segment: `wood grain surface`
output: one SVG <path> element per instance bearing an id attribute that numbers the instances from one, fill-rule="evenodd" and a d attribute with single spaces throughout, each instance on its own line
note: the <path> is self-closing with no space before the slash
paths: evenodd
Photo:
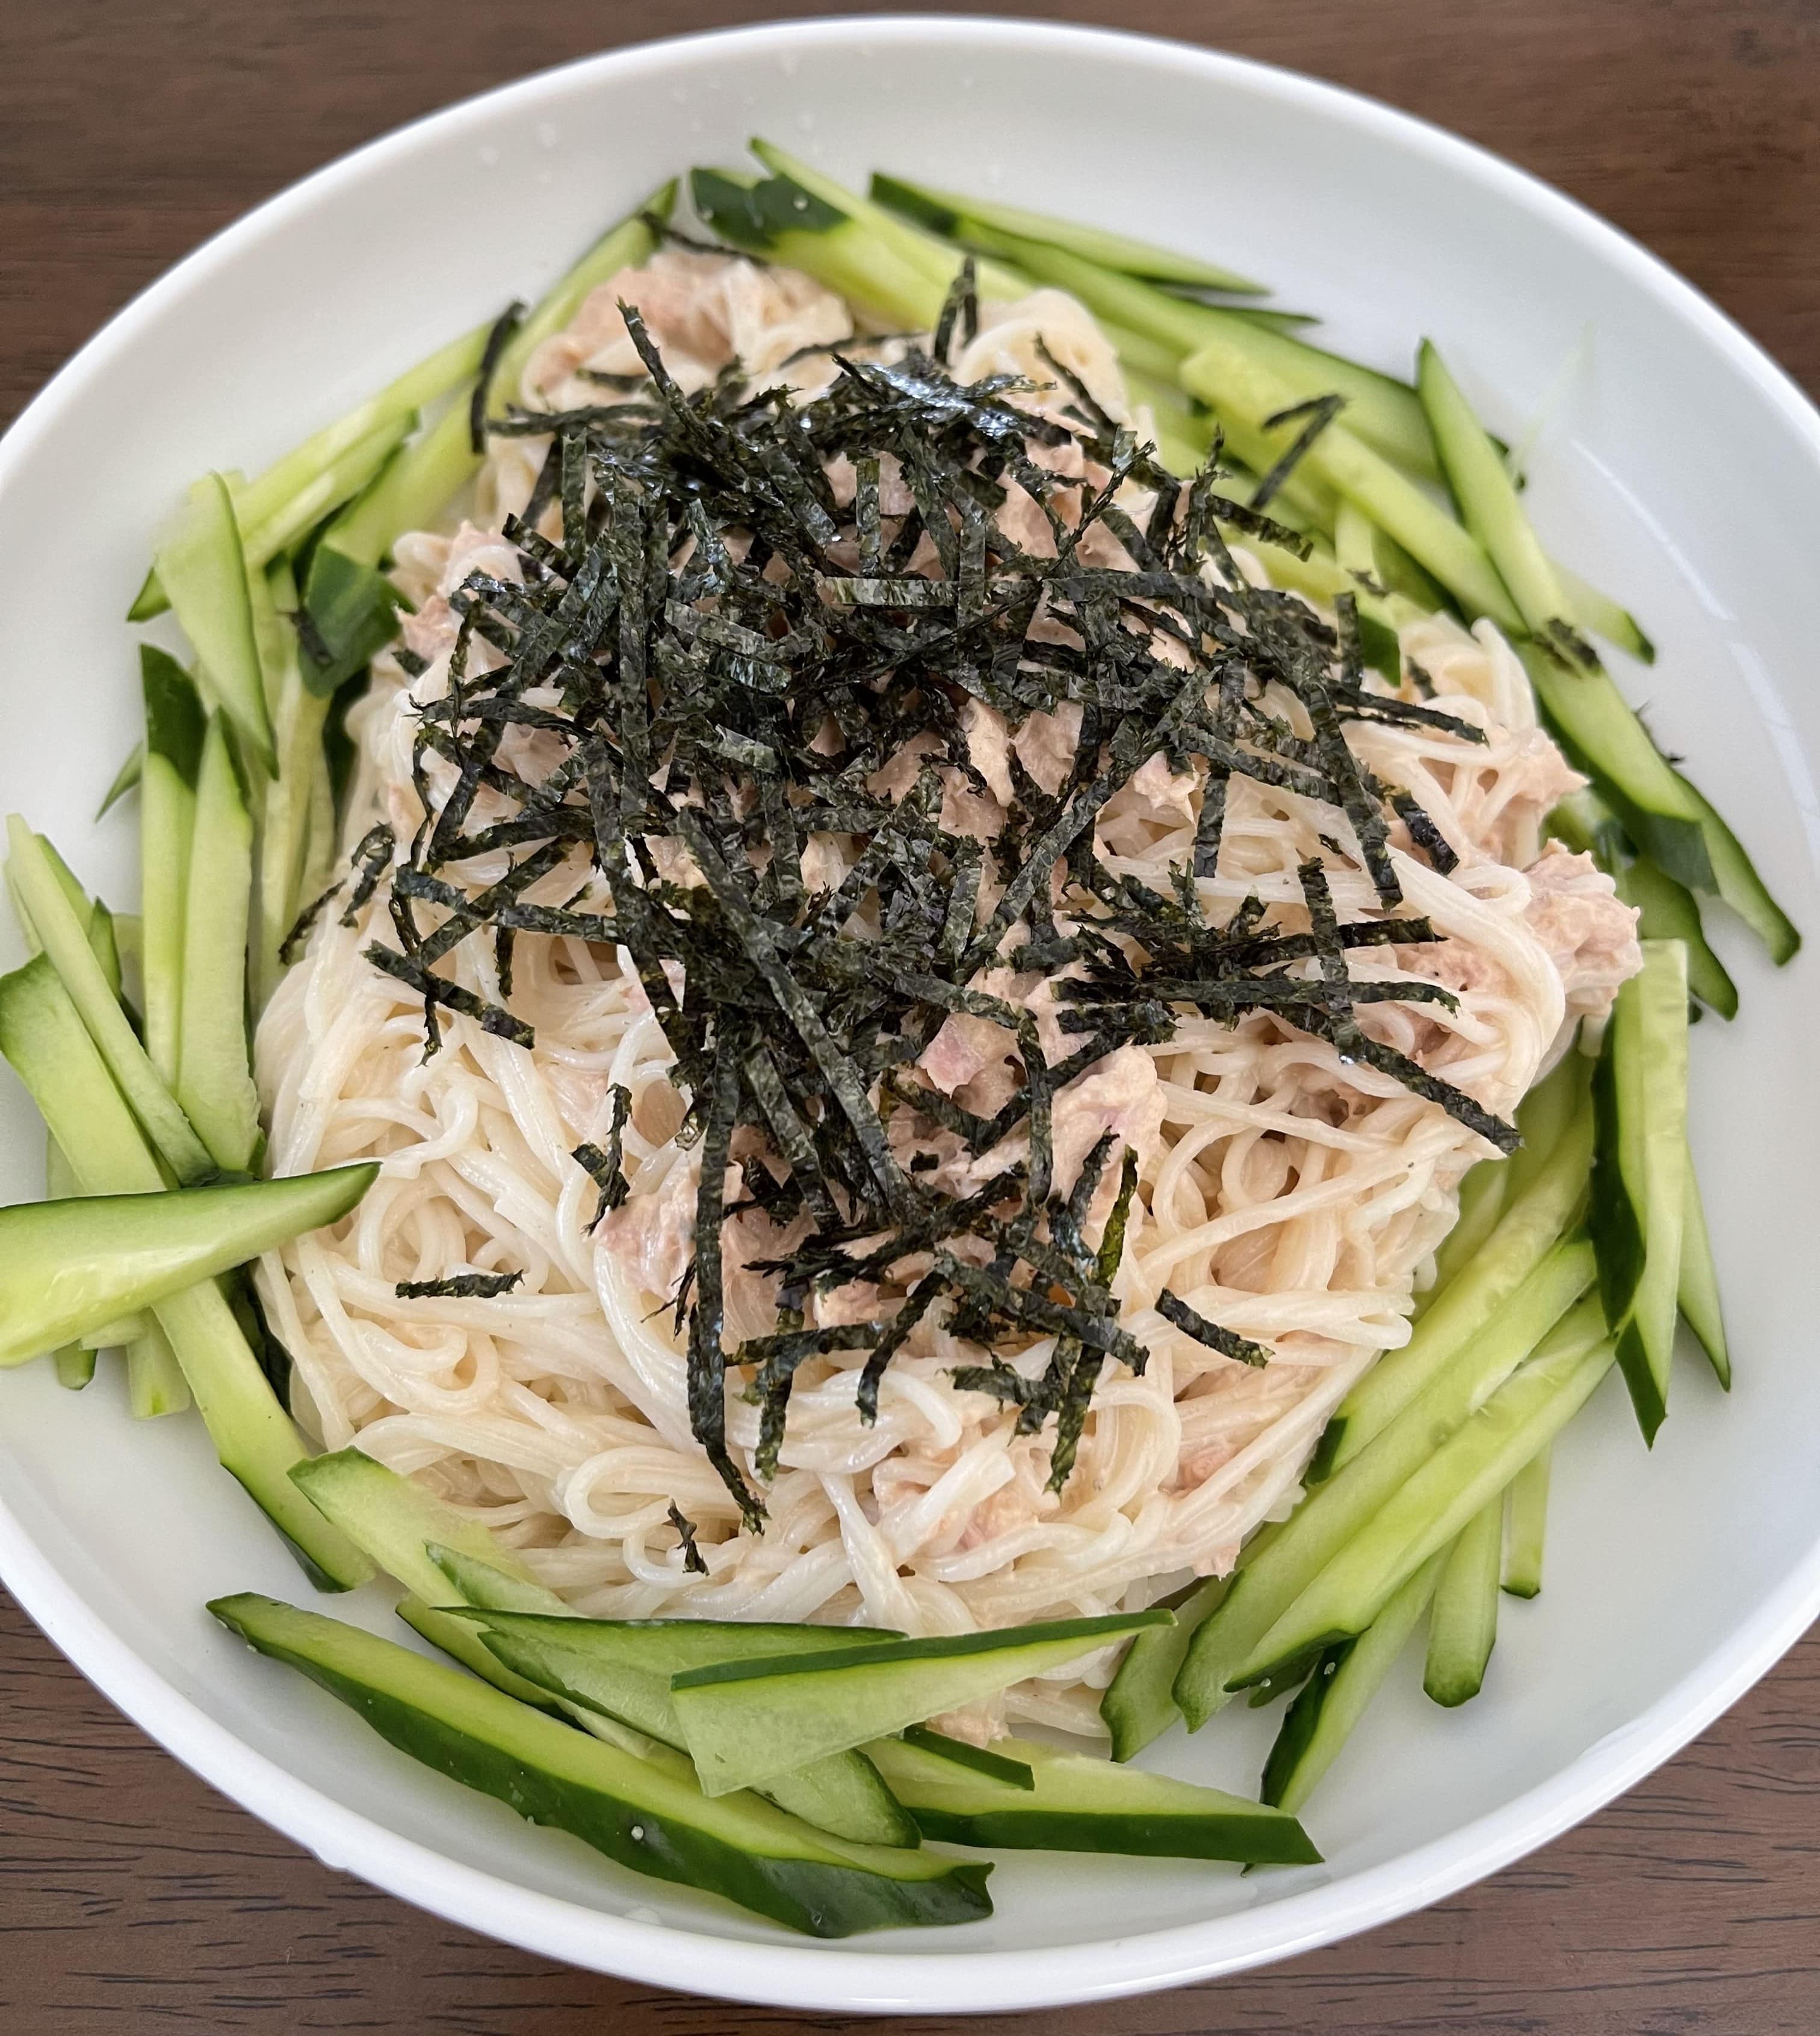
<path id="1" fill-rule="evenodd" d="M 9 2036 L 91 2036 L 91 2031 L 392 2030 L 509 2036 L 716 2036 L 728 2030 L 841 2031 L 846 2019 L 729 2008 L 567 1970 L 488 1943 L 326 1870 L 202 1785 L 111 1710 L 0 1594 L 0 2028 Z M 322 161 L 450 100 L 600 47 L 798 11 L 697 0 L 62 0 L 56 6 L 0 7 L 0 417 L 9 417 L 98 324 L 199 239 Z M 1820 1635 L 1811 1635 L 1764 1683 L 1679 1759 L 1582 1828 L 1491 1881 L 1405 1921 L 1279 1968 L 1196 1989 L 1039 2018 L 1061 2036 L 1315 2030 L 1332 2036 L 1468 2030 L 1513 2036 L 1761 2036 L 1820 2030 Z M 1475 138 L 1567 189 L 1666 257 L 1744 324 L 1811 390 L 1820 390 L 1820 13 L 1814 0 L 1106 0 L 1084 6 L 998 8 L 1165 32 L 1308 70 L 1372 93 Z M 914 2023 L 918 2036 L 1000 2024 Z"/>

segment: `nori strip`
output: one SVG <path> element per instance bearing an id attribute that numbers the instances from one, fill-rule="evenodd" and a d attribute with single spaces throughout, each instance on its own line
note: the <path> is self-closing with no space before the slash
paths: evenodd
<path id="1" fill-rule="evenodd" d="M 608 1144 L 605 1151 L 586 1141 L 573 1150 L 571 1157 L 587 1172 L 600 1191 L 596 1212 L 586 1227 L 590 1233 L 597 1228 L 609 1211 L 622 1205 L 630 1193 L 630 1185 L 623 1168 L 623 1134 L 631 1113 L 631 1091 L 622 1084 L 615 1084 L 612 1092 L 614 1106 Z"/>
<path id="2" fill-rule="evenodd" d="M 695 1524 L 684 1515 L 673 1499 L 666 1508 L 669 1521 L 677 1533 L 684 1555 L 684 1569 L 689 1573 L 705 1576 L 709 1574 L 708 1566 L 698 1546 L 697 1539 L 698 1530 Z"/>
<path id="3" fill-rule="evenodd" d="M 485 454 L 487 433 L 486 407 L 489 388 L 504 352 L 522 320 L 526 306 L 516 299 L 502 311 L 490 330 L 473 386 L 469 409 L 469 442 L 472 452 L 477 457 Z"/>
<path id="4" fill-rule="evenodd" d="M 1155 1306 L 1164 1318 L 1196 1340 L 1226 1356 L 1255 1367 L 1268 1363 L 1271 1353 L 1263 1346 L 1220 1326 L 1181 1299 L 1166 1287 L 1159 1292 Z"/>
<path id="5" fill-rule="evenodd" d="M 506 1273 L 469 1273 L 436 1279 L 396 1283 L 394 1291 L 400 1299 L 438 1298 L 489 1299 L 507 1294 L 521 1284 L 526 1276 L 521 1269 Z"/>

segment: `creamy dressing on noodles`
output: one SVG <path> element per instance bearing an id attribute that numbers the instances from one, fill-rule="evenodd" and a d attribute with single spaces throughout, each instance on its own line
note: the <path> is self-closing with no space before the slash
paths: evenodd
<path id="1" fill-rule="evenodd" d="M 1404 1344 L 1415 1282 L 1455 1217 L 1459 1180 L 1488 1148 L 1441 1107 L 1263 1013 L 1231 1027 L 1189 1017 L 1165 1044 L 1121 1048 L 1057 1095 L 1054 1139 L 1064 1184 L 1100 1129 L 1113 1127 L 1139 1150 L 1140 1175 L 1115 1295 L 1151 1362 L 1142 1377 L 1110 1366 L 1095 1392 L 1074 1473 L 1059 1495 L 1046 1491 L 1052 1433 L 1018 1436 L 1015 1409 L 950 1384 L 950 1368 L 981 1358 L 930 1315 L 884 1372 L 876 1426 L 863 1425 L 853 1402 L 861 1352 L 816 1360 L 798 1374 L 763 1534 L 749 1533 L 689 1429 L 683 1353 L 665 1303 L 690 1252 L 696 1161 L 672 1141 L 681 1116 L 664 1035 L 624 956 L 572 938 L 520 935 L 511 1005 L 536 1031 L 529 1051 L 449 1014 L 441 1052 L 425 1060 L 422 1000 L 361 959 L 386 897 L 385 886 L 349 926 L 327 915 L 261 1020 L 256 1054 L 276 1174 L 377 1157 L 382 1176 L 352 1218 L 266 1255 L 259 1275 L 275 1330 L 295 1356 L 296 1411 L 331 1449 L 352 1442 L 481 1518 L 579 1612 L 872 1623 L 931 1634 L 1133 1607 L 1232 1564 L 1247 1533 L 1292 1502 L 1308 1452 L 1331 1409 L 1379 1352 Z M 1410 789 L 1460 859 L 1445 877 L 1391 839 L 1407 913 L 1428 916 L 1443 944 L 1353 950 L 1355 978 L 1435 977 L 1459 1003 L 1362 1006 L 1370 1031 L 1506 1118 L 1582 1013 L 1601 1014 L 1639 960 L 1631 914 L 1587 858 L 1538 850 L 1541 816 L 1578 781 L 1535 721 L 1526 679 L 1496 632 L 1434 619 L 1404 632 L 1404 650 L 1484 745 L 1422 727 L 1351 726 L 1346 739 L 1382 779 Z M 616 300 L 635 300 L 680 382 L 700 387 L 736 355 L 754 374 L 819 388 L 852 323 L 841 302 L 800 274 L 715 256 L 669 251 L 604 286 L 528 365 L 523 398 L 543 407 L 604 401 L 598 375 L 637 371 Z M 411 682 L 388 656 L 350 722 L 359 753 L 345 840 L 382 817 L 406 840 L 422 816 L 411 779 L 413 704 L 443 692 L 455 622 L 447 598 L 476 567 L 515 579 L 516 553 L 493 532 L 529 500 L 543 443 L 496 439 L 469 525 L 400 541 L 397 577 L 418 606 L 405 636 L 430 668 Z M 1307 923 L 1297 865 L 1352 832 L 1336 807 L 1234 776 L 1217 875 L 1196 887 L 1217 921 L 1255 893 L 1283 926 Z M 986 312 L 958 379 L 1009 371 L 1052 381 L 1040 341 L 1117 417 L 1129 417 L 1116 356 L 1078 304 L 1047 290 Z M 1101 813 L 1097 846 L 1110 866 L 1167 890 L 1170 867 L 1192 862 L 1200 786 L 1158 756 Z M 1110 1652 L 958 1722 L 979 1734 L 1009 1719 L 1095 1733 Z M 775 1326 L 773 1291 L 743 1265 L 775 1250 L 778 1232 L 752 1215 L 727 1225 L 728 1327 L 737 1340 Z M 592 1235 L 597 1191 L 571 1152 L 606 1137 L 616 1084 L 634 1098 L 624 1148 L 631 1199 Z M 1009 735 L 985 708 L 969 741 L 989 786 L 1013 744 L 1033 777 L 1072 755 L 1059 714 Z M 993 1026 L 951 1020 L 923 1059 L 928 1078 L 948 1089 L 994 1079 Z M 1161 1287 L 1273 1354 L 1261 1370 L 1227 1359 L 1174 1329 L 1153 1306 Z M 523 1271 L 522 1284 L 499 1299 L 397 1298 L 395 1284 L 464 1271 Z M 1341 863 L 1328 876 L 1342 921 L 1380 914 L 1370 879 Z M 486 944 L 466 941 L 450 957 L 454 978 L 491 1000 L 499 990 Z M 733 1389 L 726 1408 L 734 1458 L 749 1475 L 759 1416 Z M 581 850 L 525 895 L 563 903 L 588 877 Z M 832 884 L 846 866 L 838 841 L 812 838 L 804 875 Z M 685 1570 L 671 1502 L 697 1525 L 707 1575 Z M 536 775 L 535 735 L 513 730 L 514 767 Z M 431 799 L 445 797 L 453 770 L 430 758 Z M 1050 1354 L 1038 1341 L 1013 1360 L 1033 1376 Z M 1045 985 L 1013 984 L 1043 1014 Z"/>

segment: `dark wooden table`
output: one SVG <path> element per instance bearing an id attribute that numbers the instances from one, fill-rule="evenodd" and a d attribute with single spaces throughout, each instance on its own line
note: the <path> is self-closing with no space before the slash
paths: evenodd
<path id="1" fill-rule="evenodd" d="M 447 2030 L 488 2036 L 808 2028 L 802 2017 L 725 2008 L 563 1970 L 475 1937 L 327 1871 L 206 1789 L 113 1713 L 0 1593 L 0 2028 L 19 2036 L 89 2036 L 101 2030 Z M 300 0 L 263 9 L 250 0 L 16 0 L 0 11 L 0 416 L 9 417 L 96 326 L 199 239 L 326 158 L 450 100 L 601 47 L 798 11 L 722 1 Z M 1678 1760 L 1579 1831 L 1492 1881 L 1406 1921 L 1276 1970 L 1173 1995 L 1042 2017 L 1046 2030 L 1088 2032 L 1548 2032 L 1548 2036 L 1762 2036 L 1820 2029 L 1820 1635 L 1811 1635 L 1763 1684 Z M 1655 248 L 1743 322 L 1812 390 L 1820 390 L 1820 6 L 1804 0 L 1126 0 L 998 10 L 1104 21 L 1214 44 L 1330 77 L 1466 133 L 1566 187 Z"/>

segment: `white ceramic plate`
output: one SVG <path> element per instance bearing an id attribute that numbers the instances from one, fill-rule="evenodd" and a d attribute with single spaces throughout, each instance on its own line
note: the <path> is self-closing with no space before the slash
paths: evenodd
<path id="1" fill-rule="evenodd" d="M 198 469 L 259 465 L 445 337 L 548 281 L 605 222 L 690 161 L 736 161 L 757 130 L 855 180 L 875 164 L 1137 231 L 1272 279 L 1285 303 L 1326 314 L 1332 345 L 1404 372 L 1419 334 L 1434 334 L 1495 427 L 1517 432 L 1589 333 L 1539 446 L 1532 500 L 1551 545 L 1634 606 L 1663 649 L 1656 669 L 1621 675 L 1747 841 L 1798 922 L 1820 932 L 1811 543 L 1820 522 L 1820 420 L 1784 377 L 1705 300 L 1607 225 L 1467 144 L 1321 84 L 1174 45 L 1059 28 L 931 19 L 831 22 L 740 32 L 630 50 L 514 85 L 378 142 L 277 198 L 194 255 L 127 309 L 64 370 L 0 445 L 0 801 L 26 810 L 116 902 L 136 893 L 131 822 L 89 817 L 138 730 L 131 637 L 119 620 L 145 567 L 148 531 Z M 825 2010 L 989 2011 L 1173 1985 L 1294 1952 L 1425 1905 L 1549 1839 L 1649 1771 L 1739 1696 L 1820 1612 L 1820 1368 L 1813 1361 L 1820 1288 L 1810 1190 L 1817 1092 L 1808 961 L 1777 975 L 1731 924 L 1718 934 L 1743 993 L 1743 1016 L 1695 1033 L 1694 1133 L 1727 1296 L 1739 1386 L 1728 1402 L 1690 1363 L 1652 1460 L 1612 1381 L 1561 1450 L 1545 1594 L 1529 1606 L 1507 1601 L 1487 1695 L 1460 1714 L 1426 1705 L 1410 1662 L 1373 1710 L 1308 1813 L 1326 1865 L 1249 1876 L 1200 1865 L 1028 1855 L 998 1865 L 993 1920 L 961 1929 L 809 1944 L 688 1891 L 639 1880 L 394 1754 L 327 1696 L 232 1642 L 202 1611 L 205 1598 L 248 1587 L 307 1601 L 300 1573 L 211 1457 L 198 1423 L 133 1423 L 112 1382 L 71 1396 L 40 1364 L 0 1379 L 0 1574 L 49 1634 L 114 1701 L 207 1780 L 325 1859 L 450 1918 L 556 1958 L 665 1985 Z M 1153 1750 L 1159 1765 L 1250 1790 L 1276 1716 L 1239 1713 Z M 15 1083 L 0 1091 L 0 1196 L 39 1193 L 42 1133 Z M 376 1587 L 332 1608 L 398 1634 Z"/>

